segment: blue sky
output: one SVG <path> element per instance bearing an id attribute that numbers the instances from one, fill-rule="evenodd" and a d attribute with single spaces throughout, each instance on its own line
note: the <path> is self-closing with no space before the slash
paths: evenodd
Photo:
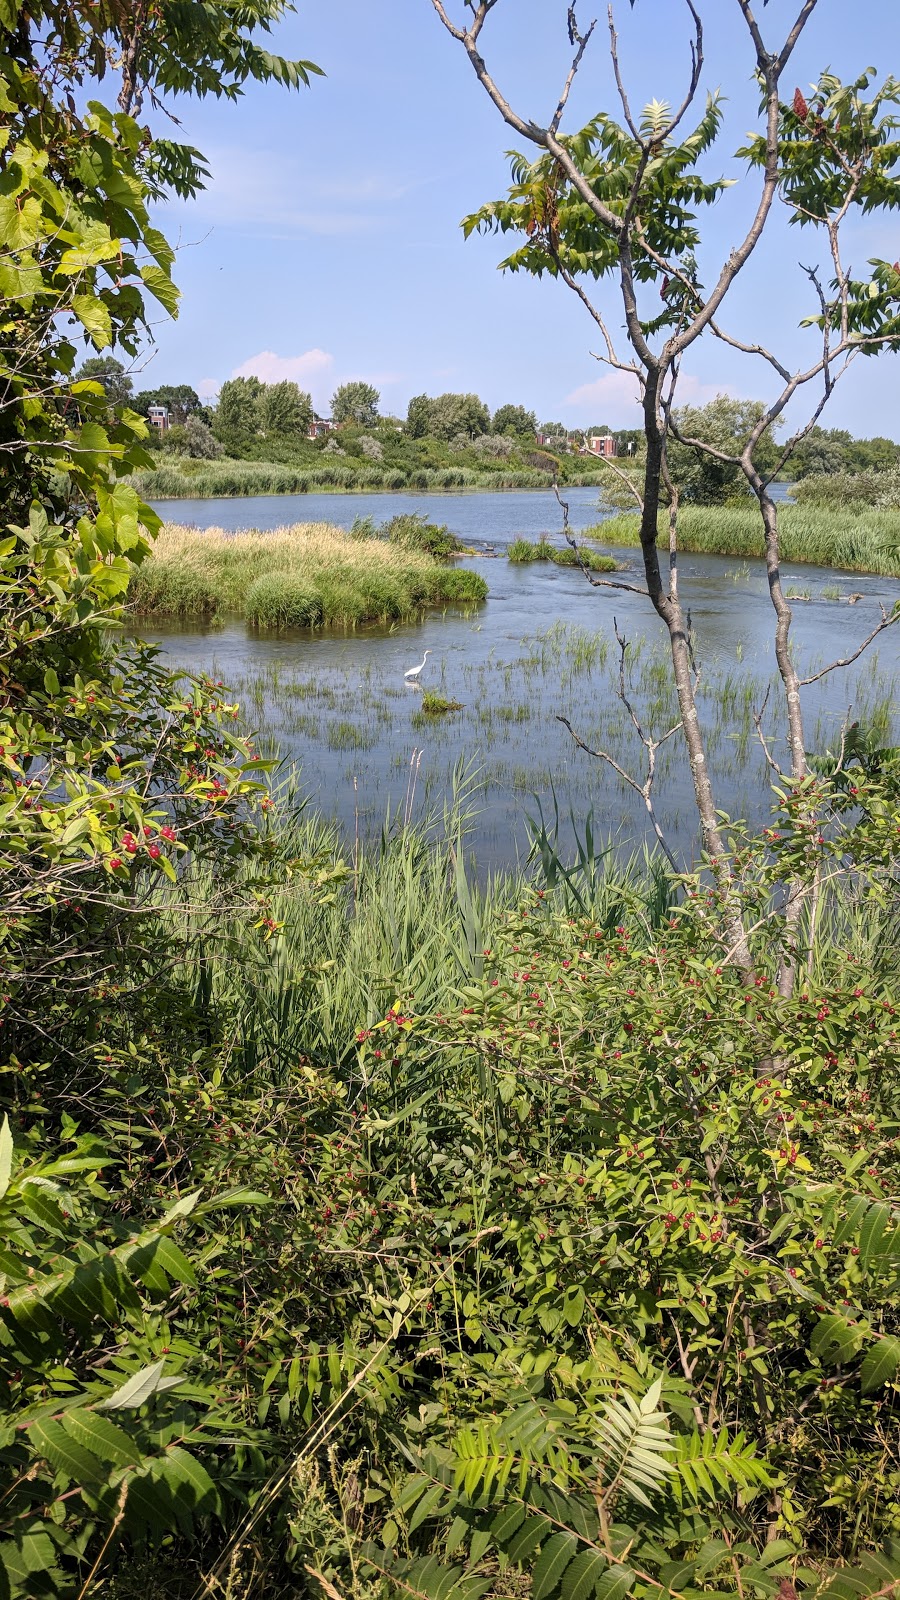
<path id="1" fill-rule="evenodd" d="M 637 412 L 626 381 L 593 360 L 597 331 L 565 286 L 497 272 L 504 248 L 496 238 L 462 239 L 460 218 L 505 190 L 512 136 L 480 88 L 461 51 L 440 26 L 430 0 L 330 0 L 315 6 L 298 0 L 298 12 L 280 27 L 276 45 L 283 53 L 315 59 L 328 74 L 298 94 L 254 85 L 238 103 L 180 100 L 175 106 L 184 137 L 207 153 L 214 178 L 196 202 L 160 207 L 160 222 L 179 249 L 177 276 L 185 297 L 179 321 L 156 326 L 157 351 L 138 376 L 139 387 L 186 380 L 208 394 L 235 372 L 300 380 L 323 412 L 337 382 L 363 376 L 380 387 L 383 409 L 403 414 L 412 393 L 474 389 L 493 407 L 512 400 L 570 424 L 636 425 Z M 716 262 L 741 238 L 755 183 L 729 156 L 756 122 L 757 98 L 738 0 L 699 0 L 707 31 L 706 88 L 722 87 L 728 98 L 725 135 L 715 170 L 740 180 L 710 215 L 700 277 L 709 282 Z M 482 34 L 483 53 L 508 97 L 524 114 L 548 121 L 568 65 L 564 0 L 501 0 Z M 730 303 L 729 330 L 773 345 L 792 365 L 812 348 L 796 325 L 810 307 L 798 259 L 810 261 L 811 235 L 787 229 L 780 219 Z M 822 0 L 789 72 L 789 88 L 808 85 L 826 65 L 846 78 L 869 65 L 900 74 L 900 9 L 894 0 Z M 683 0 L 617 0 L 621 55 L 634 102 L 680 98 L 686 78 L 687 50 Z M 899 359 L 858 362 L 822 421 L 900 439 Z M 722 390 L 749 397 L 768 393 L 761 363 L 712 345 L 696 349 L 682 379 L 682 398 L 700 402 Z M 613 103 L 605 30 L 605 0 L 580 0 L 583 20 L 601 13 L 596 42 L 572 97 L 568 128 Z M 900 216 L 848 230 L 847 258 L 862 274 L 869 256 L 900 257 Z M 779 43 L 800 0 L 756 1 L 767 39 Z M 612 284 L 599 291 L 620 322 Z"/>

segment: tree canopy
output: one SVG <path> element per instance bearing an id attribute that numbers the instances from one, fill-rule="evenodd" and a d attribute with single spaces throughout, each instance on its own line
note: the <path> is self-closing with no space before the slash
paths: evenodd
<path id="1" fill-rule="evenodd" d="M 379 420 L 380 393 L 373 385 L 360 380 L 355 380 L 339 386 L 333 395 L 331 401 L 332 420 L 337 424 L 354 423 L 364 427 L 373 427 Z"/>
<path id="2" fill-rule="evenodd" d="M 407 416 L 407 430 L 412 437 L 432 436 L 444 440 L 449 440 L 460 434 L 473 439 L 491 430 L 491 418 L 489 408 L 474 394 L 445 393 L 433 398 L 423 394 L 410 400 Z"/>
<path id="3" fill-rule="evenodd" d="M 290 437 L 302 436 L 306 433 L 313 415 L 311 396 L 300 389 L 296 382 L 285 380 L 264 386 L 257 402 L 257 411 L 263 433 Z"/>
<path id="4" fill-rule="evenodd" d="M 536 414 L 520 405 L 506 404 L 495 411 L 492 421 L 493 433 L 516 437 L 533 438 L 537 430 Z"/>
<path id="5" fill-rule="evenodd" d="M 733 459 L 723 460 L 709 451 L 681 443 L 681 439 L 694 438 L 732 458 L 742 451 L 754 428 L 766 414 L 765 402 L 736 399 L 722 393 L 704 406 L 675 408 L 673 415 L 673 436 L 668 453 L 672 476 L 685 503 L 701 505 L 719 505 L 733 495 L 747 496 L 746 482 L 740 468 Z M 763 470 L 774 468 L 778 461 L 778 451 L 774 436 L 778 429 L 773 427 L 757 452 L 757 460 Z"/>
<path id="6" fill-rule="evenodd" d="M 134 397 L 134 409 L 147 418 L 151 406 L 165 406 L 174 424 L 184 424 L 189 417 L 198 415 L 205 409 L 195 389 L 187 384 L 163 385 L 155 389 L 140 390 Z"/>

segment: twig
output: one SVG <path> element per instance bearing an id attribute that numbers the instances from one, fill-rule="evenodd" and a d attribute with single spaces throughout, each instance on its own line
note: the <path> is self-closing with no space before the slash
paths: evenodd
<path id="1" fill-rule="evenodd" d="M 564 725 L 578 747 L 594 758 L 605 762 L 641 797 L 658 842 L 674 872 L 679 873 L 680 869 L 666 839 L 656 814 L 653 799 L 657 751 L 682 728 L 681 720 L 657 740 L 647 735 L 627 694 L 625 667 L 628 644 L 619 631 L 614 618 L 615 636 L 619 646 L 620 660 L 618 694 L 647 753 L 647 774 L 642 785 L 606 751 L 593 749 L 575 731 L 567 718 L 559 713 L 556 718 Z"/>
<path id="2" fill-rule="evenodd" d="M 882 606 L 882 619 L 863 641 L 855 652 L 847 657 L 838 659 L 811 676 L 799 680 L 800 686 L 805 687 L 817 682 L 834 670 L 852 665 L 859 658 L 878 635 L 896 624 L 900 619 L 900 610 L 896 610 L 889 617 Z"/>

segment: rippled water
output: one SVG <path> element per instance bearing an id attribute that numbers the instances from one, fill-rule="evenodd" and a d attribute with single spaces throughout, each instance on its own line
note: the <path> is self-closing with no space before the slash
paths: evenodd
<path id="1" fill-rule="evenodd" d="M 377 831 L 388 812 L 404 804 L 415 774 L 415 810 L 443 801 L 460 759 L 477 769 L 480 812 L 473 841 L 481 866 L 500 866 L 522 859 L 528 848 L 527 814 L 560 806 L 562 841 L 572 843 L 570 809 L 579 825 L 593 809 L 595 833 L 611 835 L 624 851 L 648 837 L 641 802 L 608 767 L 576 748 L 557 716 L 565 715 L 588 745 L 609 750 L 623 766 L 640 774 L 642 748 L 616 693 L 617 661 L 612 618 L 629 640 L 629 686 L 638 714 L 656 737 L 674 721 L 663 631 L 644 597 L 591 587 L 577 570 L 508 564 L 502 554 L 513 537 L 559 536 L 560 512 L 551 493 L 314 495 L 159 503 L 163 516 L 204 526 L 271 528 L 292 521 L 329 520 L 346 527 L 360 514 L 386 519 L 400 510 L 421 510 L 473 544 L 493 545 L 496 554 L 469 558 L 489 582 L 489 600 L 474 613 L 432 613 L 422 624 L 325 634 L 255 635 L 238 622 L 211 629 L 153 629 L 173 663 L 214 674 L 236 688 L 264 747 L 302 763 L 303 785 L 318 804 L 352 830 Z M 772 613 L 762 563 L 687 555 L 680 561 L 682 596 L 689 606 L 703 670 L 700 693 L 719 805 L 734 816 L 761 823 L 770 805 L 767 770 L 751 720 L 773 678 Z M 856 648 L 880 614 L 900 597 L 900 581 L 800 566 L 785 573 L 785 583 L 813 596 L 795 607 L 794 641 L 797 657 L 810 671 Z M 857 667 L 833 674 L 808 692 L 808 744 L 815 751 L 838 745 L 844 717 L 876 720 L 885 735 L 893 735 L 900 628 L 885 635 Z M 687 859 L 695 850 L 695 828 L 687 765 L 676 737 L 661 752 L 657 807 L 672 842 Z M 421 678 L 425 686 L 461 703 L 460 710 L 435 719 L 421 716 L 421 692 L 404 684 L 403 670 L 419 662 L 426 648 L 432 652 Z M 598 520 L 596 489 L 567 492 L 576 530 Z M 774 712 L 779 700 L 773 689 L 767 720 L 777 749 L 783 749 Z M 636 552 L 617 549 L 617 559 L 634 564 Z"/>

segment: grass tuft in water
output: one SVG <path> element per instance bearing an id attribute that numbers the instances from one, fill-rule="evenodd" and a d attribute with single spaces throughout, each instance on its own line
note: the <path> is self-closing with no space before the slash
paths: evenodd
<path id="1" fill-rule="evenodd" d="M 579 559 L 590 569 L 596 571 L 617 571 L 617 563 L 613 558 L 589 548 L 580 549 L 578 557 L 570 546 L 558 547 L 545 538 L 535 542 L 520 538 L 510 544 L 507 551 L 508 560 L 515 564 L 548 561 L 560 566 L 575 567 Z"/>
<path id="2" fill-rule="evenodd" d="M 334 625 L 349 627 L 372 621 L 412 621 L 430 607 L 452 604 L 471 605 L 486 599 L 488 585 L 480 575 L 468 569 L 450 568 L 425 551 L 404 548 L 379 538 L 353 536 L 327 524 L 300 524 L 266 533 L 252 532 L 228 534 L 221 529 L 199 530 L 167 524 L 154 544 L 152 556 L 136 569 L 128 592 L 137 613 L 208 618 L 221 614 L 244 617 L 253 627 L 273 631 Z"/>
<path id="3" fill-rule="evenodd" d="M 424 690 L 422 698 L 420 713 L 430 716 L 434 716 L 457 711 L 463 709 L 463 704 L 455 700 L 448 699 L 430 690 Z"/>

